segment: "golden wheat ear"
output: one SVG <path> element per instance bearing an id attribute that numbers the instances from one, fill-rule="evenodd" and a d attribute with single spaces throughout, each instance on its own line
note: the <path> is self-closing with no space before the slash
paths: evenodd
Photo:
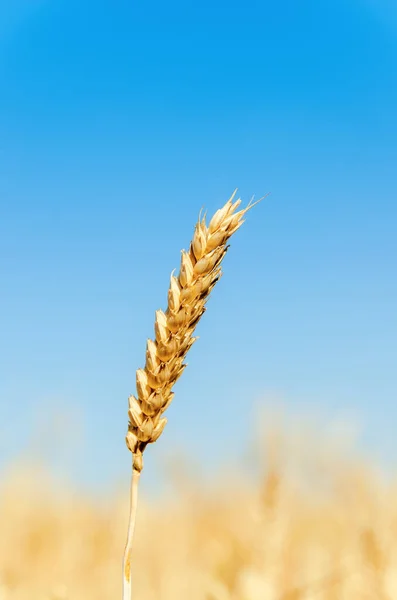
<path id="1" fill-rule="evenodd" d="M 147 342 L 145 367 L 136 371 L 136 396 L 129 396 L 129 424 L 126 439 L 127 446 L 133 456 L 133 472 L 131 490 L 131 509 L 127 543 L 124 558 L 124 575 L 123 600 L 131 600 L 131 546 L 135 520 L 138 480 L 143 467 L 143 453 L 147 445 L 156 441 L 163 431 L 167 421 L 163 414 L 173 399 L 172 387 L 181 375 L 186 366 L 184 360 L 188 351 L 196 339 L 193 334 L 200 319 L 206 310 L 205 305 L 213 288 L 222 275 L 221 263 L 227 251 L 229 238 L 243 225 L 245 214 L 264 198 L 256 202 L 252 199 L 245 208 L 240 208 L 241 198 L 235 199 L 237 188 L 223 207 L 216 211 L 207 226 L 205 217 L 200 215 L 195 227 L 193 237 L 188 251 L 182 250 L 179 274 L 175 276 L 172 272 L 168 294 L 168 305 L 166 311 L 158 310 L 155 317 L 155 337 Z"/>

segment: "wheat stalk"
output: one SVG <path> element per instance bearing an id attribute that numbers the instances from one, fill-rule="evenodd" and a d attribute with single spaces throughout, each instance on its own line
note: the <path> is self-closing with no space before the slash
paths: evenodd
<path id="1" fill-rule="evenodd" d="M 137 396 L 129 396 L 129 424 L 126 443 L 133 456 L 133 471 L 131 483 L 130 515 L 127 542 L 124 555 L 123 574 L 123 600 L 131 600 L 131 564 L 132 542 L 136 516 L 138 482 L 143 466 L 143 453 L 147 445 L 158 440 L 168 420 L 162 416 L 173 399 L 172 387 L 181 375 L 185 367 L 184 360 L 188 351 L 196 339 L 193 335 L 195 328 L 206 309 L 205 305 L 211 291 L 221 276 L 221 263 L 228 249 L 227 241 L 244 222 L 243 216 L 258 202 L 250 202 L 245 208 L 238 210 L 241 204 L 241 199 L 234 200 L 237 189 L 224 206 L 215 213 L 207 226 L 204 218 L 199 217 L 189 251 L 182 251 L 180 271 L 177 277 L 172 272 L 168 294 L 168 306 L 166 312 L 160 310 L 156 311 L 155 324 L 155 339 L 147 341 L 145 368 L 137 370 L 136 375 Z"/>

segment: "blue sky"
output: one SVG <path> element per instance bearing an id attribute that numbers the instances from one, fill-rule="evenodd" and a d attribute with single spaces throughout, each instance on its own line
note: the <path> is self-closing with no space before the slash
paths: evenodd
<path id="1" fill-rule="evenodd" d="M 393 439 L 397 414 L 397 286 L 396 282 L 397 228 L 397 11 L 391 2 L 364 0 L 325 2 L 191 2 L 153 3 L 19 0 L 0 4 L 0 225 L 1 297 L 0 455 L 4 464 L 27 449 L 60 462 L 78 480 L 109 483 L 120 479 L 130 466 L 124 443 L 127 396 L 134 391 L 135 371 L 143 363 L 146 338 L 152 335 L 154 310 L 165 305 L 169 274 L 179 263 L 179 250 L 187 246 L 201 206 L 213 213 L 237 186 L 244 200 L 270 191 L 272 195 L 256 208 L 234 240 L 224 265 L 225 275 L 213 295 L 170 411 L 166 433 L 147 459 L 151 471 L 176 445 L 187 449 L 202 464 L 237 458 L 252 435 L 256 406 L 283 404 L 292 414 L 320 413 L 325 421 L 350 414 L 364 424 L 363 445 L 376 459 L 393 464 L 397 456 Z M 48 429 L 58 413 L 60 417 L 53 440 Z"/>

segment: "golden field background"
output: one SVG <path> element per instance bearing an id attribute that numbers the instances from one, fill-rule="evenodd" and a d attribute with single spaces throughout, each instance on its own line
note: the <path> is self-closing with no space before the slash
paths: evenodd
<path id="1" fill-rule="evenodd" d="M 163 467 L 171 484 L 169 491 L 149 495 L 145 487 L 145 474 L 150 469 L 157 447 L 148 451 L 141 484 L 133 570 L 135 598 L 141 600 L 334 600 L 397 599 L 397 487 L 394 482 L 383 478 L 369 462 L 360 458 L 344 439 L 343 430 L 327 436 L 302 424 L 289 429 L 265 429 L 250 450 L 242 453 L 241 465 L 231 465 L 212 477 L 202 477 L 196 468 L 176 458 Z M 0 495 L 0 600 L 109 600 L 121 597 L 121 562 L 126 532 L 128 490 L 106 491 L 101 497 L 55 481 L 41 468 L 19 466 L 8 468 L 2 477 Z"/>

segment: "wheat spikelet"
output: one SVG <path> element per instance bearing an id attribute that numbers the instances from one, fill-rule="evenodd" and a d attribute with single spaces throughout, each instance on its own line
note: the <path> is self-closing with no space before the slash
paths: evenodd
<path id="1" fill-rule="evenodd" d="M 134 469 L 140 472 L 143 466 L 142 454 L 147 444 L 157 441 L 162 432 L 167 421 L 163 414 L 173 399 L 172 387 L 181 375 L 185 367 L 184 360 L 188 351 L 197 338 L 193 337 L 195 328 L 206 309 L 205 305 L 213 288 L 221 276 L 221 263 L 228 249 L 227 241 L 244 221 L 243 217 L 254 204 L 250 202 L 247 207 L 239 210 L 241 199 L 234 200 L 236 190 L 226 204 L 215 213 L 207 226 L 204 217 L 197 222 L 189 251 L 182 251 L 180 271 L 177 277 L 172 272 L 168 294 L 168 306 L 165 312 L 161 310 L 156 311 L 155 326 L 155 339 L 147 341 L 145 368 L 137 370 L 136 375 L 137 396 L 129 396 L 129 426 L 126 438 L 127 446 L 134 456 L 133 463 Z"/>
<path id="2" fill-rule="evenodd" d="M 137 370 L 136 375 L 137 396 L 129 396 L 129 424 L 126 439 L 127 446 L 133 455 L 133 472 L 131 486 L 130 516 L 127 541 L 124 557 L 123 576 L 123 600 L 131 600 L 131 570 L 132 540 L 134 532 L 138 483 L 143 464 L 143 453 L 147 445 L 157 441 L 164 429 L 167 419 L 163 415 L 173 399 L 172 387 L 181 375 L 186 366 L 184 362 L 185 356 L 196 339 L 193 334 L 200 319 L 206 310 L 205 305 L 210 293 L 222 274 L 221 263 L 228 249 L 228 240 L 244 221 L 244 216 L 256 203 L 251 202 L 244 208 L 240 209 L 241 199 L 234 200 L 237 189 L 224 206 L 215 213 L 207 227 L 205 219 L 200 217 L 196 225 L 189 251 L 182 251 L 180 270 L 176 277 L 172 272 L 168 294 L 168 305 L 165 313 L 161 310 L 156 311 L 155 326 L 155 339 L 147 342 L 145 367 Z"/>

